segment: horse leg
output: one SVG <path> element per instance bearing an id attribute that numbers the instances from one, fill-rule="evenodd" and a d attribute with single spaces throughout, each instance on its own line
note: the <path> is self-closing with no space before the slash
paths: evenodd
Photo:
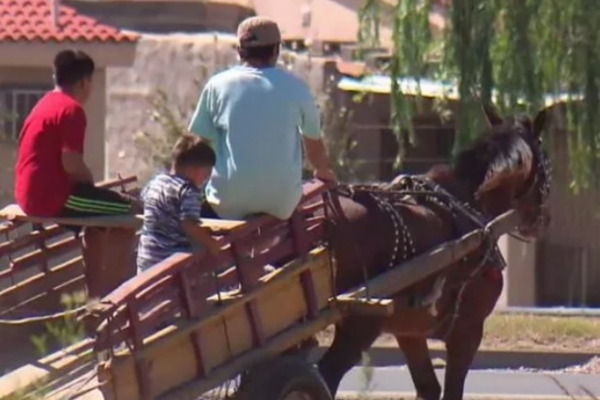
<path id="1" fill-rule="evenodd" d="M 370 348 L 373 343 L 381 333 L 382 327 L 382 322 L 380 318 L 373 318 L 361 316 L 350 316 L 342 320 L 336 327 L 333 343 L 318 363 L 318 367 L 321 374 L 329 388 L 331 393 L 334 398 L 343 377 L 349 370 L 360 362 L 362 357 L 362 353 Z"/>
<path id="2" fill-rule="evenodd" d="M 441 395 L 441 388 L 434 370 L 431 360 L 426 338 L 422 337 L 404 337 L 395 335 L 397 342 L 404 355 L 417 393 L 416 400 L 439 400 Z"/>
<path id="3" fill-rule="evenodd" d="M 483 335 L 483 320 L 467 322 L 459 318 L 446 341 L 447 359 L 443 400 L 463 400 L 464 386 L 468 371 L 479 348 Z"/>

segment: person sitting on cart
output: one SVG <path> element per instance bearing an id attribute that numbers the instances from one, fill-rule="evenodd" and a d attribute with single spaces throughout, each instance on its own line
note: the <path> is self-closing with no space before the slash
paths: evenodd
<path id="1" fill-rule="evenodd" d="M 206 187 L 206 200 L 203 206 L 203 216 L 209 218 L 244 219 L 253 214 L 266 213 L 282 220 L 289 219 L 302 197 L 302 141 L 309 162 L 314 168 L 314 176 L 324 181 L 336 181 L 335 175 L 329 167 L 326 151 L 322 138 L 319 111 L 307 84 L 297 77 L 276 65 L 279 56 L 281 39 L 280 30 L 275 22 L 265 17 L 252 17 L 243 21 L 238 28 L 239 52 L 242 64 L 219 73 L 209 79 L 202 92 L 189 126 L 189 131 L 209 141 L 216 152 L 216 165 Z"/>
<path id="2" fill-rule="evenodd" d="M 215 163 L 215 153 L 208 143 L 194 135 L 184 134 L 177 140 L 173 150 L 173 159 L 170 173 L 161 173 L 154 177 L 144 188 L 141 194 L 144 205 L 144 223 L 139 243 L 137 260 L 138 272 L 142 272 L 178 252 L 191 252 L 195 244 L 200 246 L 216 256 L 220 249 L 218 242 L 211 236 L 209 230 L 200 226 L 201 203 L 203 195 L 200 188 L 207 180 Z"/>
<path id="3" fill-rule="evenodd" d="M 18 141 L 18 152 L 15 170 L 15 197 L 18 204 L 26 214 L 38 217 L 81 218 L 135 213 L 138 208 L 134 201 L 114 191 L 95 186 L 93 175 L 84 160 L 84 146 L 87 120 L 83 106 L 90 97 L 95 66 L 93 59 L 83 51 L 63 50 L 56 55 L 53 63 L 55 88 L 40 99 L 25 120 Z M 135 233 L 133 229 L 111 229 L 109 236 L 104 229 L 86 228 L 83 232 L 83 256 L 88 298 L 103 297 L 128 278 L 127 274 L 134 275 L 133 268 L 127 268 L 124 261 L 132 250 Z M 83 228 L 76 226 L 67 226 L 78 235 Z"/>

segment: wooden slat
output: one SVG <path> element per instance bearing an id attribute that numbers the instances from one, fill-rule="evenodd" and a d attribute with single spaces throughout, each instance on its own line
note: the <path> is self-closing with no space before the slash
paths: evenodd
<path id="1" fill-rule="evenodd" d="M 83 266 L 81 257 L 77 257 L 56 267 L 45 273 L 41 272 L 10 287 L 0 292 L 0 310 L 4 311 L 11 310 L 32 298 L 45 293 L 49 290 L 57 287 L 64 283 L 83 275 Z"/>
<path id="2" fill-rule="evenodd" d="M 191 400 L 217 386 L 221 383 L 234 378 L 239 372 L 251 367 L 261 361 L 277 355 L 292 347 L 303 340 L 313 336 L 317 332 L 338 321 L 342 316 L 338 309 L 329 309 L 321 312 L 317 318 L 286 330 L 280 333 L 266 343 L 264 347 L 260 348 L 256 348 L 236 358 L 212 371 L 207 379 L 197 380 L 192 381 L 173 390 L 159 397 L 158 400 Z"/>
<path id="3" fill-rule="evenodd" d="M 70 218 L 60 218 L 56 217 L 50 218 L 43 218 L 26 215 L 17 204 L 11 204 L 0 210 L 0 218 L 5 218 L 11 220 L 17 220 L 35 223 L 46 223 L 87 227 L 120 228 L 124 228 L 139 229 L 143 223 L 143 215 L 128 215 L 110 216 L 92 217 Z"/>
<path id="4" fill-rule="evenodd" d="M 245 225 L 247 221 L 239 220 L 212 219 L 202 218 L 200 226 L 209 228 L 216 233 L 228 233 L 228 232 L 239 228 Z"/>
<path id="5" fill-rule="evenodd" d="M 162 261 L 146 271 L 132 278 L 109 294 L 104 300 L 111 304 L 122 305 L 141 291 L 167 276 L 176 273 L 182 269 L 189 265 L 193 265 L 197 273 L 209 272 L 225 266 L 235 264 L 229 247 L 226 246 L 221 252 L 218 257 L 198 260 L 197 256 L 189 253 L 176 253 L 167 259 Z"/>
<path id="6" fill-rule="evenodd" d="M 392 299 L 378 299 L 350 298 L 346 296 L 339 296 L 335 299 L 330 300 L 331 305 L 339 308 L 345 314 L 351 314 L 375 316 L 389 316 L 393 314 L 394 310 L 394 304 Z"/>
<path id="7" fill-rule="evenodd" d="M 4 236 L 24 225 L 25 223 L 21 221 L 3 221 L 0 225 L 0 235 L 4 235 Z"/>
<path id="8" fill-rule="evenodd" d="M 42 231 L 33 231 L 27 234 L 5 242 L 0 243 L 0 257 L 4 256 L 10 253 L 15 252 L 29 246 L 33 245 L 40 240 L 47 240 L 65 233 L 65 231 L 58 225 L 50 225 Z"/>
<path id="9" fill-rule="evenodd" d="M 245 255 L 241 254 L 241 251 L 237 245 L 232 244 L 232 250 L 236 264 L 242 291 L 246 293 L 250 292 L 255 286 L 259 276 L 255 276 L 256 272 L 251 270 L 259 264 L 251 263 L 251 265 L 245 261 Z M 262 326 L 256 305 L 252 300 L 246 304 L 247 315 L 251 326 L 253 339 L 256 346 L 262 346 L 266 339 Z"/>
<path id="10" fill-rule="evenodd" d="M 145 346 L 139 353 L 142 355 L 149 351 L 158 347 L 167 340 L 173 340 L 177 337 L 188 335 L 202 325 L 223 317 L 225 315 L 245 306 L 249 302 L 257 298 L 267 288 L 289 280 L 305 271 L 314 267 L 324 260 L 327 255 L 324 248 L 320 247 L 312 250 L 306 260 L 295 260 L 287 264 L 283 267 L 273 272 L 267 277 L 261 278 L 261 283 L 250 292 L 239 298 L 239 301 L 216 308 L 204 313 L 201 319 L 190 322 L 183 322 L 179 330 L 171 337 L 165 338 L 161 338 Z M 101 332 L 102 336 L 107 333 Z"/>
<path id="11" fill-rule="evenodd" d="M 368 290 L 370 295 L 376 297 L 389 297 L 413 285 L 442 270 L 448 266 L 459 261 L 464 257 L 481 246 L 486 237 L 495 242 L 501 235 L 512 231 L 520 222 L 520 217 L 516 211 L 510 210 L 493 220 L 487 225 L 485 230 L 481 229 L 473 231 L 458 239 L 443 244 L 398 266 L 393 268 L 387 272 L 372 279 L 368 283 Z M 342 298 L 364 298 L 367 292 L 367 288 L 363 286 L 338 297 Z"/>
<path id="12" fill-rule="evenodd" d="M 74 237 L 69 237 L 71 238 L 64 239 L 49 246 L 44 250 L 35 250 L 20 257 L 14 259 L 10 270 L 7 270 L 0 273 L 0 278 L 13 273 L 33 266 L 40 263 L 45 259 L 55 257 L 69 252 L 79 248 L 80 244 L 79 240 Z"/>
<path id="13" fill-rule="evenodd" d="M 182 295 L 184 304 L 187 310 L 187 315 L 191 318 L 197 318 L 200 314 L 200 308 L 196 306 L 195 300 L 192 295 L 191 285 L 187 276 L 190 269 L 185 269 L 180 275 L 183 291 Z M 197 367 L 197 375 L 200 379 L 205 376 L 206 370 L 204 363 L 204 359 L 199 332 L 195 331 L 190 334 L 190 338 L 194 350 Z"/>
<path id="14" fill-rule="evenodd" d="M 148 338 L 143 349 L 132 354 L 126 350 L 117 353 L 99 372 L 101 380 L 110 380 L 107 390 L 119 398 L 126 398 L 132 400 L 141 400 L 134 364 L 135 359 L 143 358 L 152 363 L 153 396 L 157 396 L 192 381 L 199 381 L 197 362 L 194 356 L 193 342 L 188 337 L 193 332 L 199 332 L 205 367 L 209 379 L 222 367 L 257 349 L 253 344 L 251 329 L 244 305 L 248 302 L 241 297 L 236 304 L 229 304 L 217 307 L 212 307 L 194 320 L 180 319 L 170 326 Z M 291 263 L 284 268 L 268 274 L 270 278 L 267 282 L 262 283 L 250 295 L 258 306 L 260 315 L 268 338 L 265 344 L 269 346 L 272 339 L 289 329 L 293 336 L 285 347 L 293 346 L 304 339 L 306 335 L 311 336 L 315 331 L 299 333 L 304 323 L 311 323 L 303 319 L 306 312 L 299 275 L 308 268 L 314 270 L 315 284 L 319 291 L 319 303 L 322 310 L 326 311 L 327 299 L 332 293 L 329 283 L 328 265 L 326 254 L 322 250 L 304 263 Z M 290 268 L 295 272 L 291 273 L 286 268 Z M 193 324 L 197 327 L 188 330 Z"/>
<path id="15" fill-rule="evenodd" d="M 137 176 L 135 175 L 125 176 L 127 177 L 114 178 L 98 182 L 95 185 L 99 187 L 108 188 L 112 188 L 125 185 L 132 183 L 136 183 L 137 181 Z"/>

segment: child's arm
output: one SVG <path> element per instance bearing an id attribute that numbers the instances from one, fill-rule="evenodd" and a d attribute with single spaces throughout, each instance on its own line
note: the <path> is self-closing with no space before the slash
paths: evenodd
<path id="1" fill-rule="evenodd" d="M 180 222 L 183 230 L 190 238 L 198 243 L 204 245 L 211 254 L 217 256 L 221 248 L 219 244 L 210 234 L 210 229 L 199 226 L 199 220 L 186 219 Z"/>
<path id="2" fill-rule="evenodd" d="M 179 220 L 181 227 L 189 238 L 193 241 L 204 246 L 211 254 L 215 255 L 219 254 L 220 246 L 218 243 L 210 234 L 209 230 L 200 226 L 201 216 L 201 206 L 202 194 L 198 189 L 190 186 L 185 188 L 181 193 L 179 215 Z"/>

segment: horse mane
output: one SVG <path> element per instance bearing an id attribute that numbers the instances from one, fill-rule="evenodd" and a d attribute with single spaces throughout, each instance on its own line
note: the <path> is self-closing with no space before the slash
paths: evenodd
<path id="1" fill-rule="evenodd" d="M 492 189 L 503 180 L 513 176 L 516 172 L 526 173 L 525 168 L 532 163 L 534 156 L 530 147 L 523 135 L 527 128 L 531 126 L 531 121 L 526 119 L 522 120 L 514 119 L 492 127 L 492 130 L 476 140 L 470 147 L 459 153 L 454 164 L 454 173 L 458 179 L 468 182 L 476 188 L 476 194 Z"/>

